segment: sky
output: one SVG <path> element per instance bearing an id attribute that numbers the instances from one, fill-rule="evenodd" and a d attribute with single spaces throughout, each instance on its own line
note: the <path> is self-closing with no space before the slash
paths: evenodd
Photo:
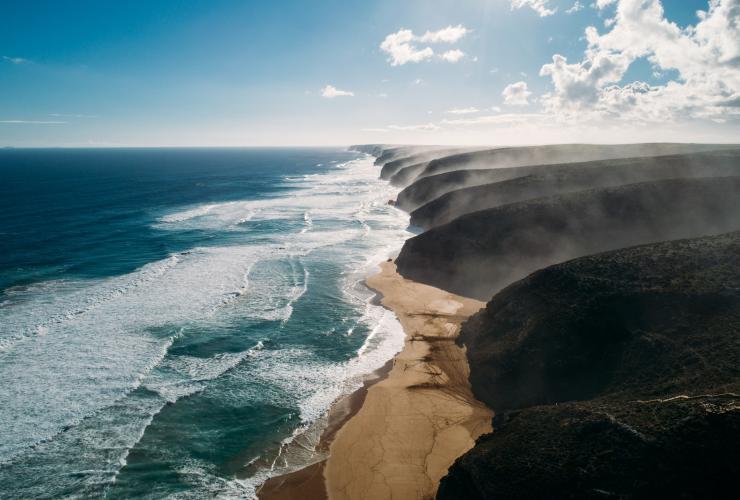
<path id="1" fill-rule="evenodd" d="M 31 147 L 205 146 L 345 145 L 356 143 L 401 143 L 497 145 L 569 142 L 632 142 L 657 141 L 740 142 L 740 0 L 156 0 L 85 0 L 47 1 L 5 0 L 0 3 L 0 146 Z"/>

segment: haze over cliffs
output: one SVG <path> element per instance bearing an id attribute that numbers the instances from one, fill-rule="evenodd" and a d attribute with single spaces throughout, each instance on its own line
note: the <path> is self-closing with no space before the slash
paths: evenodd
<path id="1" fill-rule="evenodd" d="M 433 228 L 407 241 L 397 259 L 398 272 L 408 278 L 437 286 L 459 294 L 485 300 L 505 286 L 543 267 L 577 257 L 639 244 L 726 232 L 740 228 L 740 176 L 715 178 L 672 179 L 581 191 L 520 202 L 463 215 L 447 224 Z"/>
<path id="2" fill-rule="evenodd" d="M 405 186 L 394 204 L 411 213 L 412 226 L 427 230 L 406 242 L 395 263 L 404 277 L 489 302 L 485 309 L 464 324 L 459 341 L 466 346 L 474 395 L 494 409 L 493 433 L 479 439 L 475 447 L 458 460 L 440 484 L 438 499 L 641 498 L 735 498 L 734 479 L 740 471 L 740 367 L 740 180 L 740 145 L 637 144 L 633 145 L 571 145 L 479 150 L 445 156 L 445 149 L 422 152 L 429 161 L 396 156 L 390 181 Z"/>
<path id="3" fill-rule="evenodd" d="M 726 151 L 694 153 L 689 154 L 605 160 L 557 165 L 544 165 L 533 167 L 520 167 L 527 170 L 516 177 L 508 180 L 450 191 L 411 212 L 411 225 L 419 227 L 428 228 L 444 224 L 464 214 L 516 202 L 592 188 L 615 186 L 653 180 L 680 178 L 731 176 L 739 173 L 737 166 L 740 162 L 740 149 Z"/>

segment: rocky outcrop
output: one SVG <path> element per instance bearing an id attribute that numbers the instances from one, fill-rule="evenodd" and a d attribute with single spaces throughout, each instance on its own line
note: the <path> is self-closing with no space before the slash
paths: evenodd
<path id="1" fill-rule="evenodd" d="M 506 205 L 465 215 L 407 240 L 396 262 L 400 273 L 405 277 L 451 291 L 461 295 L 487 300 L 495 292 L 538 269 L 573 258 L 644 243 L 714 234 L 740 229 L 740 177 L 731 177 L 664 180 L 582 191 Z"/>
<path id="2" fill-rule="evenodd" d="M 589 256 L 543 269 L 504 289 L 464 325 L 459 339 L 467 348 L 474 395 L 497 412 L 493 433 L 479 439 L 474 448 L 457 460 L 439 486 L 439 500 L 528 499 L 573 499 L 736 498 L 736 478 L 740 470 L 740 341 L 740 231 L 712 237 L 658 243 Z"/>
<path id="3" fill-rule="evenodd" d="M 740 175 L 740 149 L 735 150 L 625 159 L 606 160 L 559 165 L 549 165 L 531 168 L 520 167 L 526 169 L 527 175 L 509 180 L 451 191 L 411 212 L 411 225 L 426 228 L 444 224 L 464 214 L 516 202 L 596 187 L 606 187 L 660 179 Z"/>

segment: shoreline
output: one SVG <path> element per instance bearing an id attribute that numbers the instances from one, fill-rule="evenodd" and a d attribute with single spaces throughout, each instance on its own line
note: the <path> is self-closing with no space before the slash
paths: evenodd
<path id="1" fill-rule="evenodd" d="M 260 500 L 348 498 L 371 496 L 375 498 L 427 498 L 435 495 L 440 480 L 455 460 L 474 445 L 477 437 L 491 431 L 493 413 L 473 396 L 468 379 L 469 371 L 465 350 L 455 344 L 461 323 L 486 304 L 452 294 L 440 289 L 407 280 L 396 273 L 395 264 L 390 260 L 380 264 L 380 271 L 366 280 L 367 285 L 377 294 L 374 300 L 395 313 L 405 332 L 404 348 L 379 370 L 370 375 L 361 388 L 336 402 L 329 410 L 327 426 L 322 433 L 317 452 L 328 452 L 328 457 L 294 472 L 269 479 L 257 491 Z"/>
<path id="2" fill-rule="evenodd" d="M 258 500 L 291 500 L 295 498 L 301 498 L 307 500 L 323 500 L 327 498 L 327 494 L 323 473 L 328 456 L 292 472 L 271 477 L 257 489 L 256 493 Z M 391 358 L 380 368 L 367 375 L 362 386 L 349 394 L 341 397 L 329 408 L 326 419 L 327 423 L 321 434 L 315 450 L 316 454 L 328 454 L 332 442 L 339 430 L 360 410 L 371 387 L 386 378 L 392 368 L 394 358 Z"/>

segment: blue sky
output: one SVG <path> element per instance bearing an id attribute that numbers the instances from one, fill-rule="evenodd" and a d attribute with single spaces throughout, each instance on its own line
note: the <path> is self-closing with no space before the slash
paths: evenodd
<path id="1" fill-rule="evenodd" d="M 738 93 L 731 27 L 737 0 L 718 0 L 708 18 L 727 24 L 710 24 L 719 41 L 693 35 L 687 28 L 698 24 L 697 10 L 709 10 L 708 0 L 389 0 L 239 1 L 235 0 L 85 1 L 6 1 L 0 4 L 0 146 L 337 145 L 355 142 L 405 142 L 497 144 L 523 142 L 654 140 L 738 140 L 737 105 L 731 105 Z M 680 33 L 698 52 L 711 50 L 721 67 L 686 67 L 674 62 L 665 46 Z M 403 29 L 410 30 L 414 38 L 404 47 L 423 52 L 420 60 L 393 65 L 393 54 L 380 48 L 385 39 Z M 667 35 L 636 52 L 629 48 L 628 35 L 656 20 L 656 3 Z M 611 77 L 597 79 L 592 69 L 604 57 L 620 66 Z M 453 41 L 438 41 L 434 36 L 446 27 L 461 28 Z M 708 111 L 678 108 L 677 99 L 700 101 Z M 556 53 L 568 60 L 548 74 L 540 74 Z M 704 74 L 720 74 L 711 92 L 698 84 Z M 583 34 L 592 25 L 601 36 L 617 30 L 613 37 L 589 41 Z M 453 63 L 439 56 L 455 51 Z M 723 94 L 707 96 L 720 86 Z"/>

